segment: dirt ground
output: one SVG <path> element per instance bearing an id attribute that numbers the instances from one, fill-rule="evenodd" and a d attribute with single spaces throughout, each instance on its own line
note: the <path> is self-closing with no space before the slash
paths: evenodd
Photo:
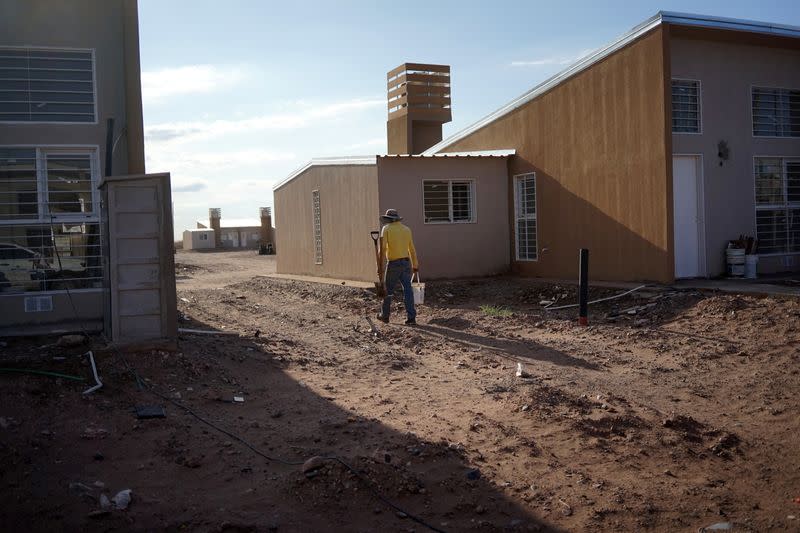
<path id="1" fill-rule="evenodd" d="M 374 295 L 363 289 L 262 278 L 274 269 L 274 258 L 247 253 L 177 253 L 180 327 L 235 333 L 226 335 L 181 334 L 178 352 L 153 350 L 121 356 L 92 339 L 104 389 L 82 398 L 87 383 L 0 371 L 0 526 L 1 530 L 332 531 L 428 531 L 408 513 L 441 531 L 690 531 L 724 522 L 741 531 L 800 531 L 800 417 L 800 300 L 677 290 L 655 287 L 590 307 L 590 327 L 576 326 L 575 309 L 544 310 L 575 301 L 575 288 L 510 278 L 429 283 L 416 328 L 403 325 L 402 305 L 396 303 L 391 325 L 367 321 L 378 309 Z M 40 369 L 89 377 L 82 347 L 62 348 L 51 339 L 4 339 L 2 367 Z M 102 509 L 100 498 L 131 488 L 133 498 L 127 510 Z M 145 404 L 166 406 L 166 419 L 137 420 L 133 407 Z M 304 474 L 300 466 L 267 459 L 263 455 L 298 464 L 314 456 L 337 457 Z M 180 405 L 229 433 L 225 434 L 203 423 Z M 593 299 L 619 292 L 593 289 Z M 146 384 L 138 388 L 128 363 Z"/>

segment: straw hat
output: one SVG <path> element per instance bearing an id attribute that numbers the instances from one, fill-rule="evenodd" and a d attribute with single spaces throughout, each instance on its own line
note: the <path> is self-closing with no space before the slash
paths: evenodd
<path id="1" fill-rule="evenodd" d="M 402 220 L 398 213 L 396 209 L 387 209 L 384 215 L 380 217 L 382 222 L 388 223 L 400 221 Z"/>

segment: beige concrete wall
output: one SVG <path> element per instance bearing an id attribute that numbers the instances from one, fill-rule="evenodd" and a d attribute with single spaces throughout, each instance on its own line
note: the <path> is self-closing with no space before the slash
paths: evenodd
<path id="1" fill-rule="evenodd" d="M 510 163 L 510 175 L 535 171 L 537 177 L 539 261 L 513 262 L 513 270 L 525 275 L 562 278 L 577 278 L 578 248 L 591 249 L 590 276 L 594 279 L 671 281 L 673 277 L 671 230 L 671 152 L 665 100 L 669 77 L 665 64 L 665 44 L 661 28 L 657 28 L 637 40 L 525 105 L 448 147 L 445 151 L 515 148 L 517 153 Z M 513 217 L 512 196 L 509 192 L 508 211 Z M 510 216 L 506 223 L 513 227 Z"/>
<path id="2" fill-rule="evenodd" d="M 295 274 L 369 281 L 377 280 L 374 251 L 369 232 L 378 228 L 378 187 L 376 165 L 333 165 L 329 166 L 314 166 L 274 192 L 277 263 L 277 273 Z M 312 190 L 320 190 L 323 265 L 315 265 L 312 202 Z"/>
<path id="3" fill-rule="evenodd" d="M 132 19 L 136 12 L 136 0 L 54 0 L 42 1 L 20 0 L 3 0 L 0 21 L 0 46 L 61 47 L 95 49 L 95 82 L 97 111 L 96 124 L 0 124 L 0 145 L 98 145 L 101 170 L 105 160 L 106 118 L 115 118 L 115 136 L 127 125 L 126 138 L 118 143 L 113 159 L 114 175 L 144 172 L 143 139 L 141 117 L 140 81 L 136 21 Z"/>
<path id="4" fill-rule="evenodd" d="M 90 332 L 101 331 L 103 327 L 104 316 L 103 309 L 108 297 L 106 289 L 71 289 L 69 295 L 64 291 L 41 293 L 32 292 L 0 295 L 0 336 L 8 336 L 42 334 L 50 333 L 54 331 L 72 331 L 79 332 L 85 329 Z M 25 312 L 25 299 L 39 297 L 52 299 L 52 311 L 34 312 Z"/>
<path id="5" fill-rule="evenodd" d="M 380 213 L 390 208 L 397 209 L 412 230 L 420 264 L 420 275 L 425 279 L 483 276 L 508 272 L 510 266 L 507 158 L 410 158 L 380 157 L 378 163 Z M 474 202 L 476 223 L 425 224 L 423 214 L 423 179 L 461 179 L 474 179 Z"/>
<path id="6" fill-rule="evenodd" d="M 101 185 L 108 211 L 109 244 L 110 330 L 112 341 L 123 345 L 134 345 L 153 342 L 173 344 L 177 341 L 177 316 L 170 174 L 110 177 Z"/>
<path id="7" fill-rule="evenodd" d="M 751 89 L 752 85 L 800 89 L 800 49 L 784 48 L 781 42 L 757 40 L 749 43 L 740 33 L 735 43 L 724 33 L 673 28 L 670 42 L 672 77 L 701 80 L 702 134 L 673 134 L 673 152 L 677 154 L 702 154 L 703 167 L 706 255 L 708 275 L 716 275 L 725 272 L 724 249 L 728 241 L 742 234 L 756 235 L 754 185 L 754 156 L 787 156 L 800 157 L 800 138 L 759 138 L 752 135 Z M 784 265 L 782 257 L 761 257 L 759 272 L 800 269 L 800 257 L 788 259 L 794 265 Z M 720 166 L 717 146 L 722 139 L 729 145 L 729 159 Z"/>
<path id="8" fill-rule="evenodd" d="M 183 249 L 186 250 L 207 249 L 211 249 L 215 247 L 214 232 L 215 231 L 211 230 L 205 232 L 184 230 L 183 235 Z M 201 239 L 201 235 L 206 235 L 207 237 L 205 240 Z"/>

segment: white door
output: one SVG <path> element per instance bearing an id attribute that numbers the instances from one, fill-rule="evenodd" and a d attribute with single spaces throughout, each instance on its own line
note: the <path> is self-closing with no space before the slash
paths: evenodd
<path id="1" fill-rule="evenodd" d="M 674 225 L 675 278 L 689 278 L 702 276 L 701 267 L 701 249 L 702 207 L 700 202 L 699 157 L 695 156 L 673 156 L 673 191 Z"/>

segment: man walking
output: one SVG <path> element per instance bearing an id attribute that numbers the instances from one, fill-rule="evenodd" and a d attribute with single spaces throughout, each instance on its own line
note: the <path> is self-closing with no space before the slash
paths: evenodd
<path id="1" fill-rule="evenodd" d="M 411 230 L 400 222 L 402 219 L 395 209 L 388 209 L 385 214 L 381 216 L 381 221 L 385 224 L 381 231 L 381 264 L 386 264 L 384 282 L 386 293 L 382 306 L 382 311 L 378 316 L 379 320 L 388 324 L 391 310 L 392 296 L 398 282 L 402 285 L 407 316 L 406 325 L 416 325 L 416 313 L 411 283 L 412 275 L 418 271 L 418 263 Z"/>

